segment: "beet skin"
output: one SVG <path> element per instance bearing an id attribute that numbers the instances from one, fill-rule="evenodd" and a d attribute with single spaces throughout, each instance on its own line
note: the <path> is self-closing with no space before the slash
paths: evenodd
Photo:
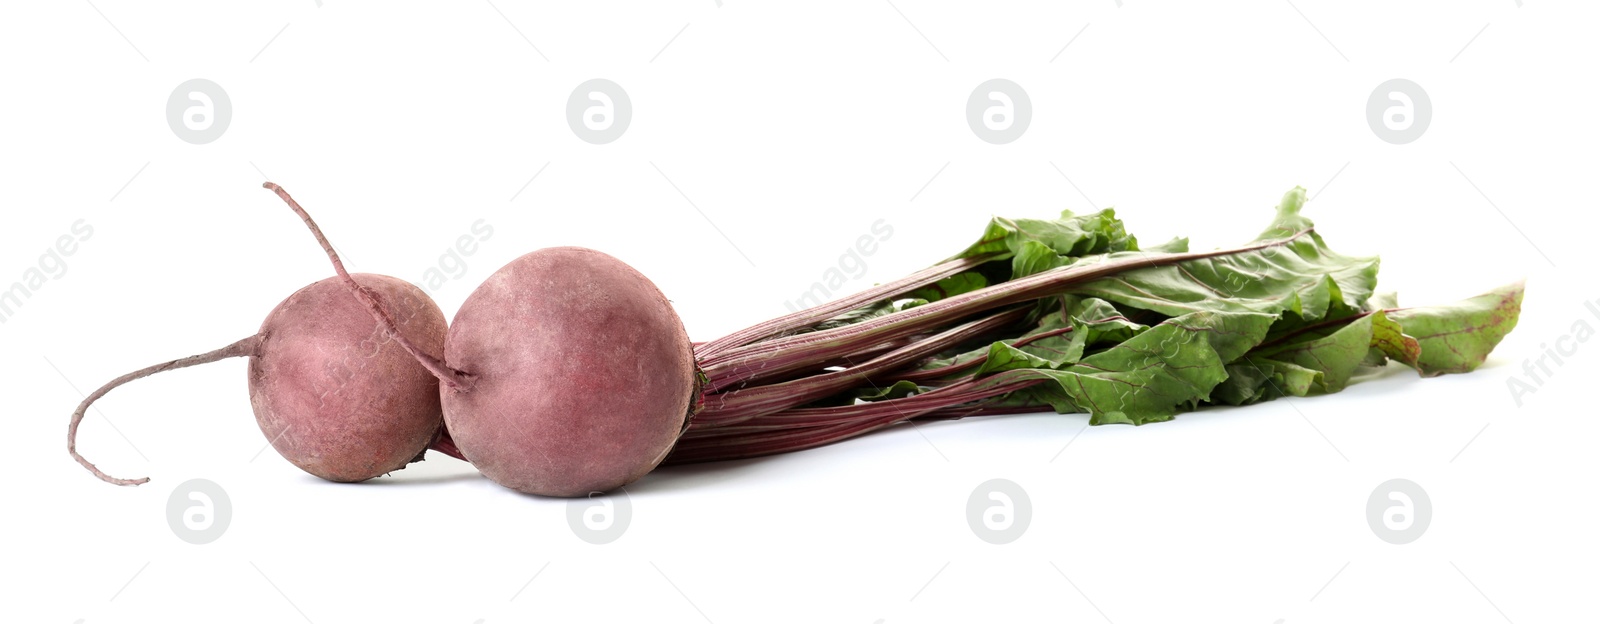
<path id="1" fill-rule="evenodd" d="M 313 283 L 290 296 L 271 312 L 260 330 L 260 346 L 249 361 L 249 392 L 258 424 L 275 449 L 290 462 L 313 475 L 336 482 L 358 482 L 403 468 L 427 449 L 443 423 L 436 378 L 388 335 L 340 277 Z M 442 349 L 446 330 L 444 315 L 430 297 L 411 284 L 389 276 L 358 273 L 352 277 L 377 300 L 408 340 L 436 354 Z"/>
<path id="2" fill-rule="evenodd" d="M 468 297 L 451 323 L 443 352 L 449 366 L 474 378 L 470 388 L 440 388 L 446 425 L 458 448 L 474 466 L 496 483 L 527 493 L 555 496 L 579 496 L 612 490 L 638 479 L 661 462 L 684 429 L 699 385 L 690 339 L 669 302 L 647 278 L 616 258 L 590 249 L 563 247 L 538 250 L 516 259 L 492 275 Z"/>

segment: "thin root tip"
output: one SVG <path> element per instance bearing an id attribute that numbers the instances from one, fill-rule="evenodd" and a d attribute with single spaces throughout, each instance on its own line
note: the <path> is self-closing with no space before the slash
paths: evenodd
<path id="1" fill-rule="evenodd" d="M 263 182 L 263 188 L 275 191 L 281 187 L 279 185 L 271 181 Z"/>
<path id="2" fill-rule="evenodd" d="M 101 480 L 114 485 L 123 486 L 136 486 L 144 484 L 151 480 L 147 477 L 130 479 L 114 477 L 107 475 L 95 473 Z"/>

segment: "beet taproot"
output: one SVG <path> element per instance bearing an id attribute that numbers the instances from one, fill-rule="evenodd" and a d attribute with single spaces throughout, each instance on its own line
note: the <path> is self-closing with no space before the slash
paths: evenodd
<path id="1" fill-rule="evenodd" d="M 330 278 L 309 285 L 284 300 L 268 316 L 258 333 L 212 352 L 157 364 L 116 378 L 87 396 L 72 415 L 68 433 L 69 455 L 102 480 L 119 485 L 140 485 L 149 478 L 126 479 L 109 476 L 76 451 L 77 432 L 88 409 L 108 392 L 128 382 L 162 372 L 237 357 L 250 357 L 248 387 L 257 423 L 273 447 L 291 463 L 316 476 L 338 482 L 363 481 L 401 468 L 419 457 L 441 432 L 442 416 L 436 380 L 349 291 L 341 278 Z M 409 340 L 435 350 L 442 348 L 446 330 L 445 317 L 430 297 L 409 283 L 384 275 L 360 274 L 353 277 Z"/>
<path id="2" fill-rule="evenodd" d="M 292 294 L 269 313 L 258 333 L 217 350 L 151 366 L 114 379 L 84 398 L 72 415 L 68 431 L 68 454 L 101 480 L 120 485 L 140 485 L 149 478 L 125 479 L 107 475 L 77 451 L 77 434 L 88 408 L 110 391 L 126 383 L 162 372 L 238 357 L 249 357 L 248 388 L 257 423 L 275 450 L 301 470 L 334 482 L 357 482 L 383 475 L 420 459 L 431 443 L 444 439 L 443 452 L 454 451 L 444 434 L 435 363 L 421 351 L 441 352 L 447 328 L 443 313 L 429 296 L 414 285 L 390 276 L 371 274 L 350 275 L 314 221 L 273 182 L 264 184 L 286 200 L 327 252 L 339 276 L 318 281 Z"/>
<path id="3" fill-rule="evenodd" d="M 451 323 L 444 350 L 446 364 L 473 377 L 470 387 L 440 386 L 447 429 L 465 458 L 493 481 L 522 492 L 552 496 L 579 496 L 612 490 L 637 480 L 661 462 L 686 427 L 698 393 L 698 374 L 688 333 L 668 301 L 645 276 L 613 257 L 590 249 L 560 246 L 522 255 L 494 273 L 467 298 Z"/>
<path id="4" fill-rule="evenodd" d="M 397 470 L 419 457 L 439 432 L 442 422 L 437 379 L 406 352 L 351 296 L 339 277 L 316 282 L 286 299 L 268 317 L 261 329 L 262 339 L 248 366 L 251 404 L 260 428 L 283 457 L 307 472 L 330 481 L 357 482 Z M 385 275 L 357 274 L 353 278 L 376 299 L 396 324 L 420 349 L 441 350 L 447 325 L 441 311 L 427 295 L 410 283 Z"/>

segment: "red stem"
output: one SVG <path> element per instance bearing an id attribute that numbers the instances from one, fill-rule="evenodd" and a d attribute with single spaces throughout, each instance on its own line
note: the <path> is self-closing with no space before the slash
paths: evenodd
<path id="1" fill-rule="evenodd" d="M 956 362 L 939 367 L 910 370 L 890 377 L 886 380 L 890 383 L 900 381 L 925 382 L 938 379 L 979 366 L 987 360 L 987 352 L 963 362 Z M 1040 340 L 1072 332 L 1074 327 L 1069 326 L 1022 337 L 1006 344 L 1019 348 Z M 1105 322 L 1115 320 L 1130 320 L 1121 315 L 1100 319 L 1091 323 Z"/>
<path id="2" fill-rule="evenodd" d="M 1016 322 L 1025 316 L 1028 310 L 1024 307 L 1004 312 L 962 325 L 846 369 L 780 383 L 737 390 L 709 396 L 702 411 L 696 417 L 691 429 L 708 429 L 741 422 L 836 394 L 875 375 L 918 360 L 953 345 Z"/>
<path id="3" fill-rule="evenodd" d="M 913 370 L 890 377 L 888 381 L 892 382 L 905 380 L 915 382 L 935 380 L 957 372 L 964 371 L 978 366 L 987 361 L 987 352 L 963 362 L 953 363 L 939 367 Z M 1072 332 L 1073 328 L 1069 326 L 1024 337 L 1008 343 L 1012 347 L 1021 347 L 1042 339 Z"/>
<path id="4" fill-rule="evenodd" d="M 454 442 L 447 429 L 441 425 L 438 437 L 434 441 L 428 448 L 459 460 L 470 462 L 460 450 Z"/>
<path id="5" fill-rule="evenodd" d="M 696 350 L 697 359 L 705 360 L 730 349 L 740 347 L 785 332 L 801 329 L 870 303 L 908 292 L 976 267 L 988 261 L 992 255 L 953 260 L 939 264 L 902 279 L 875 287 L 847 297 L 770 320 L 698 346 Z"/>
<path id="6" fill-rule="evenodd" d="M 1000 381 L 993 379 L 966 382 L 919 395 L 855 406 L 797 409 L 766 417 L 762 421 L 786 415 L 790 421 L 818 423 L 726 434 L 722 429 L 708 431 L 702 436 L 689 435 L 680 441 L 664 463 L 679 464 L 747 458 L 802 450 L 830 444 L 861 435 L 949 407 L 1002 395 L 1037 384 L 1044 380 Z"/>
<path id="7" fill-rule="evenodd" d="M 346 271 L 337 253 L 308 213 L 279 185 L 272 182 L 264 182 L 263 187 L 273 191 L 297 214 L 301 217 L 329 258 L 338 276 L 342 278 L 353 294 L 368 310 L 374 318 L 398 344 L 447 386 L 456 391 L 470 391 L 475 381 L 475 377 L 447 366 L 442 360 L 424 352 L 401 333 L 397 325 L 366 288 L 359 285 Z"/>

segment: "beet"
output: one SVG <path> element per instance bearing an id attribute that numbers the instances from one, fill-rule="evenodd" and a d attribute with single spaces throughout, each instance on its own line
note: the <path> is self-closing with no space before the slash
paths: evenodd
<path id="1" fill-rule="evenodd" d="M 117 378 L 87 396 L 72 415 L 68 435 L 68 453 L 97 477 L 120 486 L 146 483 L 148 478 L 126 479 L 107 476 L 76 451 L 76 434 L 88 407 L 118 386 L 156 373 L 242 356 L 250 357 L 248 384 L 252 406 L 262 432 L 281 455 L 308 473 L 333 481 L 351 482 L 369 479 L 401 468 L 420 456 L 441 431 L 442 419 L 437 380 L 359 301 L 351 297 L 343 278 L 330 278 L 312 284 L 289 296 L 270 313 L 257 334 L 211 352 L 155 365 Z M 432 299 L 413 285 L 387 275 L 359 274 L 353 277 L 409 341 L 434 350 L 442 348 L 446 327 L 443 315 Z"/>
<path id="2" fill-rule="evenodd" d="M 519 491 L 550 496 L 577 496 L 612 490 L 642 477 L 662 461 L 686 426 L 698 393 L 698 373 L 688 335 L 669 302 L 647 278 L 614 257 L 585 248 L 563 247 L 539 250 L 520 257 L 494 273 L 468 297 L 453 320 L 444 349 L 446 364 L 474 378 L 470 387 L 441 387 L 446 426 L 462 454 L 491 480 Z"/>

